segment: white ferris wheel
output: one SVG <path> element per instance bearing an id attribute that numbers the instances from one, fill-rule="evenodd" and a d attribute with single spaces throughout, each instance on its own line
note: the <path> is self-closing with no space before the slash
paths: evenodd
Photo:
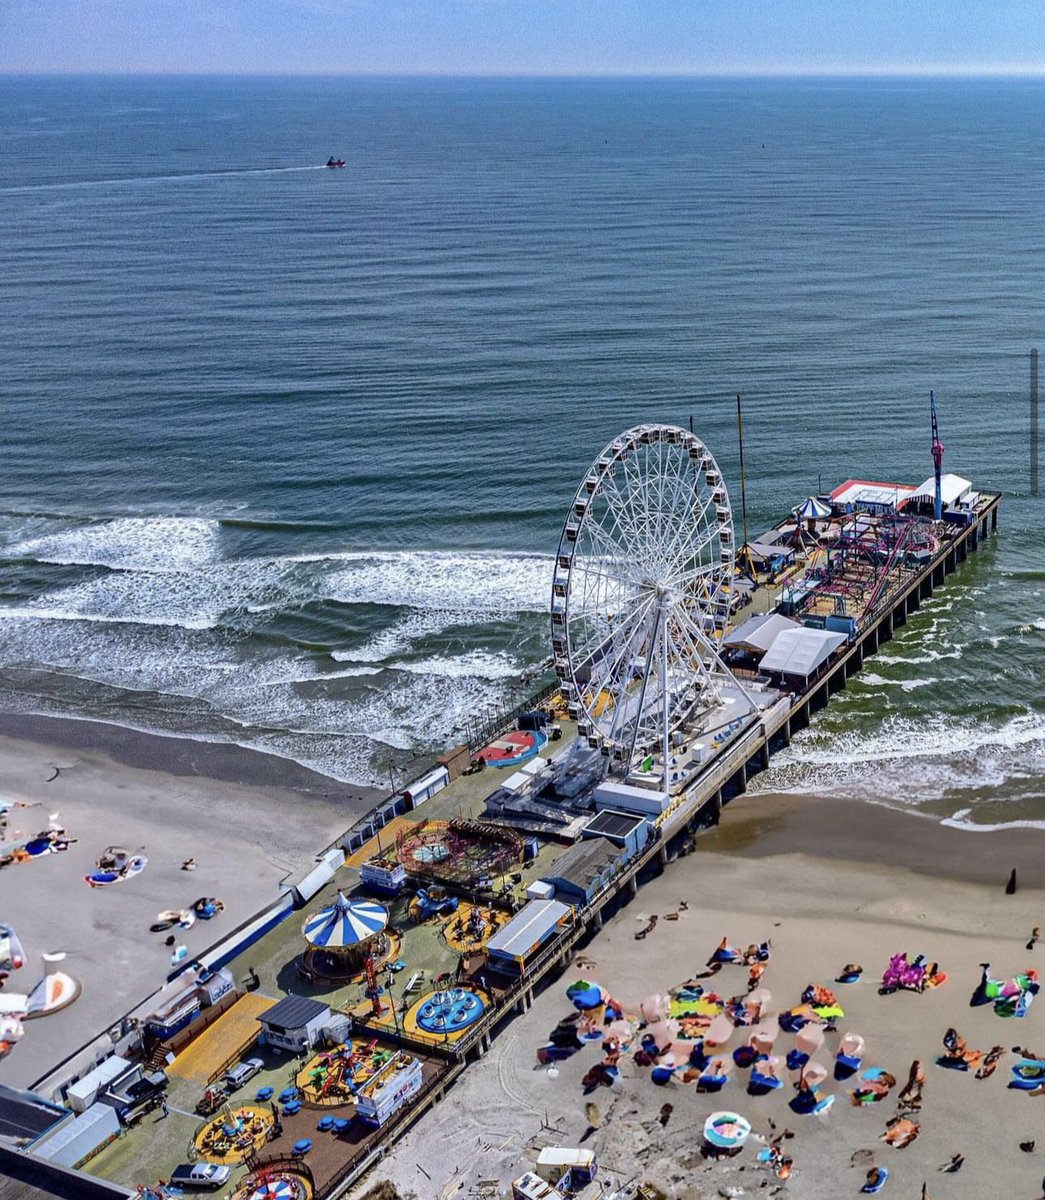
<path id="1" fill-rule="evenodd" d="M 610 442 L 593 463 L 578 490 L 562 530 L 556 559 L 551 615 L 554 662 L 571 713 L 590 746 L 598 747 L 624 775 L 642 765 L 649 772 L 656 763 L 667 791 L 673 741 L 720 701 L 719 682 L 725 673 L 718 654 L 729 614 L 734 564 L 733 521 L 727 492 L 715 458 L 693 433 L 670 425 L 650 424 L 633 427 Z"/>

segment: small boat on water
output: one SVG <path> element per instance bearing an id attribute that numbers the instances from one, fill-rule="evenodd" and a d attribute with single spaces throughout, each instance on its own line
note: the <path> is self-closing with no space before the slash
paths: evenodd
<path id="1" fill-rule="evenodd" d="M 327 168 L 333 169 L 346 167 L 346 160 L 330 157 L 325 164 Z"/>

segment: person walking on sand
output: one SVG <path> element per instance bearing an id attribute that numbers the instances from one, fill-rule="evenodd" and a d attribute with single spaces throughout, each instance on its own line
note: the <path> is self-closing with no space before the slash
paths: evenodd
<path id="1" fill-rule="evenodd" d="M 1032 950 L 1040 939 L 1041 935 L 1040 927 L 1037 926 L 1033 927 L 1031 936 L 1026 945 L 1027 951 Z"/>

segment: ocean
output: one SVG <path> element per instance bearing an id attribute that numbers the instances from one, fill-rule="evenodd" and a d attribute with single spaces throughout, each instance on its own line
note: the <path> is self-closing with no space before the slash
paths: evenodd
<path id="1" fill-rule="evenodd" d="M 850 477 L 920 482 L 930 474 L 928 392 L 936 389 L 947 468 L 1005 494 L 999 531 L 758 780 L 757 786 L 867 799 L 981 827 L 1045 819 L 1045 546 L 1042 502 L 1029 494 L 1028 353 L 1045 335 L 1045 88 L 1027 81 L 4 78 L 0 82 L 0 360 L 4 450 L 0 484 L 0 710 L 75 716 L 263 748 L 353 782 L 401 784 L 424 760 L 543 677 L 552 555 L 573 491 L 605 441 L 637 421 L 690 422 L 720 461 L 739 510 L 735 393 L 744 393 L 749 526 L 756 534 L 807 495 Z M 348 159 L 345 171 L 322 168 L 329 154 Z"/>

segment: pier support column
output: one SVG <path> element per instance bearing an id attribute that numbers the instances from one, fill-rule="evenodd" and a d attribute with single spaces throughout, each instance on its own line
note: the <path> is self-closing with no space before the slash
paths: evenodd
<path id="1" fill-rule="evenodd" d="M 789 716 L 784 723 L 781 730 L 783 737 L 785 746 L 790 745 L 791 739 L 791 720 Z"/>
<path id="2" fill-rule="evenodd" d="M 637 894 L 638 886 L 636 877 L 632 874 L 627 881 L 626 888 L 629 898 L 634 899 Z"/>
<path id="3" fill-rule="evenodd" d="M 708 806 L 710 816 L 711 824 L 716 825 L 720 822 L 723 804 L 723 791 L 720 787 L 710 799 Z"/>
<path id="4" fill-rule="evenodd" d="M 763 744 L 761 750 L 761 764 L 763 770 L 768 770 L 770 766 L 770 752 L 768 738 Z"/>
<path id="5" fill-rule="evenodd" d="M 603 918 L 601 909 L 593 914 L 590 924 L 590 928 L 593 933 L 599 932 L 603 927 Z"/>
<path id="6" fill-rule="evenodd" d="M 993 510 L 991 516 L 991 530 L 996 532 L 998 523 L 998 507 L 996 506 Z"/>
<path id="7" fill-rule="evenodd" d="M 746 793 L 747 787 L 747 769 L 746 763 L 740 767 L 734 778 L 737 780 L 738 793 L 742 794 Z"/>
<path id="8" fill-rule="evenodd" d="M 662 842 L 658 848 L 657 855 L 658 864 L 663 872 L 668 863 L 668 852 L 666 843 Z"/>

